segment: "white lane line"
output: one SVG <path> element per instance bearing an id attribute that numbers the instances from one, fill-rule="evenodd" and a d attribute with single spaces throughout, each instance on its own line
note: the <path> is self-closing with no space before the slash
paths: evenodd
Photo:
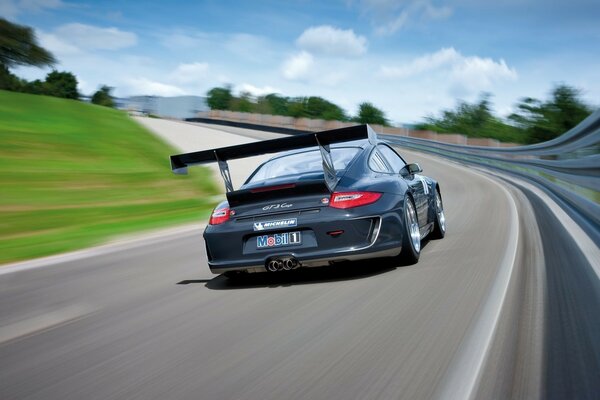
<path id="1" fill-rule="evenodd" d="M 93 311 L 91 307 L 83 305 L 73 305 L 62 309 L 51 311 L 4 326 L 0 326 L 0 344 L 12 340 L 22 337 L 31 335 L 41 331 L 47 330 L 77 319 L 89 314 Z"/>
<path id="2" fill-rule="evenodd" d="M 437 397 L 441 399 L 468 399 L 472 398 L 482 373 L 485 360 L 489 352 L 494 334 L 496 330 L 507 294 L 517 254 L 520 230 L 517 207 L 514 198 L 503 185 L 482 174 L 478 173 L 501 188 L 509 200 L 510 208 L 509 222 L 510 226 L 507 248 L 488 296 L 473 327 L 468 333 L 457 351 L 457 355 L 448 368 L 448 372 L 442 383 Z"/>
<path id="3" fill-rule="evenodd" d="M 179 236 L 194 233 L 200 234 L 206 223 L 197 223 L 199 224 L 187 225 L 155 231 L 148 233 L 137 234 L 129 239 L 121 239 L 115 242 L 72 252 L 45 257 L 10 264 L 0 265 L 0 276 L 6 274 L 53 265 L 109 254 L 115 252 L 151 245 L 175 238 Z"/>

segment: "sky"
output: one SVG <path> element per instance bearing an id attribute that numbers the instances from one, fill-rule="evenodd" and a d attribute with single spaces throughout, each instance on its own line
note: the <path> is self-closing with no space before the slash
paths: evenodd
<path id="1" fill-rule="evenodd" d="M 344 0 L 160 1 L 98 0 L 94 1 L 42 0 L 0 0 L 0 16 L 14 22 L 30 26 L 35 30 L 39 43 L 53 53 L 60 62 L 55 68 L 72 72 L 77 76 L 81 93 L 91 95 L 101 85 L 112 86 L 116 96 L 145 95 L 202 95 L 215 86 L 231 85 L 235 93 L 246 91 L 256 96 L 275 92 L 287 96 L 321 96 L 341 106 L 351 115 L 356 115 L 358 104 L 368 101 L 381 108 L 393 123 L 413 123 L 452 107 L 460 100 L 474 102 L 484 92 L 491 93 L 495 111 L 502 116 L 509 115 L 522 97 L 547 98 L 554 85 L 564 83 L 580 88 L 585 101 L 594 106 L 600 105 L 600 0 Z M 50 70 L 20 67 L 13 72 L 27 79 L 42 79 Z"/>

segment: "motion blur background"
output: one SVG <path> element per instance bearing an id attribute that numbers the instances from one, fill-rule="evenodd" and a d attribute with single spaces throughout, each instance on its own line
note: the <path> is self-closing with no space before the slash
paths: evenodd
<path id="1" fill-rule="evenodd" d="M 0 71 L 2 134 L 2 195 L 1 262 L 16 261 L 98 243 L 112 234 L 192 220 L 205 216 L 219 189 L 204 172 L 199 171 L 191 184 L 166 175 L 163 158 L 174 150 L 111 107 L 133 114 L 181 119 L 199 117 L 301 130 L 321 130 L 358 123 L 371 123 L 377 131 L 453 143 L 502 147 L 549 141 L 574 127 L 597 107 L 600 94 L 599 58 L 595 49 L 600 33 L 597 24 L 600 7 L 595 1 L 553 2 L 531 1 L 482 3 L 463 0 L 352 1 L 232 2 L 146 2 L 143 7 L 135 2 L 36 0 L 1 0 L 0 5 L 2 51 Z M 597 153 L 598 147 L 587 147 L 581 154 Z M 597 191 L 587 195 L 598 203 Z M 86 106 L 88 101 L 106 108 Z"/>
<path id="2" fill-rule="evenodd" d="M 593 0 L 553 1 L 396 0 L 282 1 L 130 1 L 0 0 L 0 398 L 331 398 L 597 398 L 600 391 L 600 93 L 600 2 Z M 449 225 L 447 238 L 426 243 L 418 266 L 393 265 L 371 260 L 343 268 L 252 279 L 240 285 L 209 274 L 201 236 L 202 223 L 225 194 L 215 169 L 197 167 L 186 177 L 171 174 L 168 155 L 368 122 L 410 162 L 417 161 L 441 184 Z M 231 164 L 238 183 L 257 163 Z"/>

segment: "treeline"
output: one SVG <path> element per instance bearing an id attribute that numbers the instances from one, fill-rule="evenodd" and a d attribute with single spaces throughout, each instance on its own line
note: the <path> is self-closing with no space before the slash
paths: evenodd
<path id="1" fill-rule="evenodd" d="M 455 108 L 441 111 L 439 116 L 430 115 L 422 122 L 415 125 L 415 129 L 434 131 L 440 133 L 459 133 L 471 137 L 493 138 L 505 142 L 532 144 L 552 139 L 564 133 L 578 124 L 594 110 L 581 99 L 581 90 L 561 83 L 553 88 L 548 99 L 542 100 L 527 97 L 520 100 L 516 106 L 516 112 L 504 119 L 494 114 L 490 93 L 483 93 L 475 103 L 459 101 Z M 234 95 L 230 86 L 213 88 L 207 92 L 207 103 L 212 110 L 224 110 L 244 112 L 328 120 L 349 121 L 360 123 L 390 125 L 384 112 L 368 102 L 361 103 L 356 116 L 351 117 L 339 106 L 323 98 L 314 96 L 304 97 L 287 97 L 275 94 L 254 97 L 249 93 L 243 92 L 238 96 Z"/>
<path id="2" fill-rule="evenodd" d="M 80 96 L 77 89 L 77 79 L 72 73 L 64 71 L 60 72 L 55 70 L 47 74 L 44 81 L 39 80 L 29 81 L 18 77 L 11 73 L 4 65 L 0 65 L 0 89 L 33 94 L 38 94 L 71 99 L 79 99 Z"/>
<path id="3" fill-rule="evenodd" d="M 80 99 L 80 94 L 77 89 L 78 83 L 76 77 L 73 73 L 66 71 L 58 71 L 54 70 L 46 75 L 45 80 L 39 80 L 28 81 L 13 74 L 9 69 L 19 66 L 52 67 L 57 63 L 56 58 L 48 51 L 38 44 L 33 30 L 29 27 L 12 23 L 0 17 L 0 90 L 4 90 L 51 96 L 70 99 Z M 114 103 L 111 93 L 112 88 L 103 85 L 92 97 L 92 103 L 112 107 Z"/>
<path id="4" fill-rule="evenodd" d="M 455 108 L 441 111 L 438 116 L 430 115 L 414 128 L 444 133 L 458 133 L 473 137 L 493 138 L 502 141 L 528 144 L 551 140 L 574 127 L 592 112 L 592 107 L 582 100 L 580 90 L 562 83 L 553 88 L 548 99 L 522 98 L 516 105 L 516 112 L 504 119 L 494 114 L 490 94 L 485 93 L 474 103 L 459 101 Z M 13 74 L 10 69 L 19 66 L 52 67 L 58 62 L 51 53 L 39 45 L 32 29 L 0 18 L 0 89 L 53 96 L 71 99 L 79 99 L 77 77 L 70 72 L 54 70 L 46 75 L 45 80 L 28 81 Z M 371 103 L 365 101 L 359 105 L 356 115 L 351 116 L 341 107 L 319 96 L 297 97 L 288 97 L 273 93 L 263 96 L 255 97 L 245 91 L 235 97 L 230 86 L 212 88 L 207 94 L 207 102 L 210 109 L 235 111 L 317 119 L 347 121 L 372 124 L 390 125 L 385 113 Z M 92 103 L 114 108 L 114 100 L 111 94 L 112 87 L 102 86 L 91 96 Z"/>
<path id="5" fill-rule="evenodd" d="M 461 133 L 471 137 L 478 137 L 493 138 L 501 141 L 528 144 L 532 144 L 553 139 L 574 127 L 592 113 L 593 109 L 581 99 L 581 91 L 573 87 L 561 83 L 553 88 L 548 99 L 542 100 L 528 97 L 520 99 L 516 106 L 516 112 L 503 119 L 493 114 L 490 93 L 482 93 L 479 100 L 473 103 L 460 101 L 454 109 L 442 111 L 439 116 L 432 116 L 426 117 L 423 123 L 417 124 L 416 129 L 433 131 L 443 133 Z"/>
<path id="6" fill-rule="evenodd" d="M 234 95 L 230 86 L 213 88 L 207 92 L 207 105 L 214 110 L 223 110 L 265 114 L 285 116 L 297 118 L 305 118 L 342 121 L 346 122 L 351 121 L 362 123 L 389 125 L 389 122 L 384 112 L 368 102 L 363 102 L 359 106 L 356 116 L 349 116 L 344 109 L 325 99 L 317 96 L 301 97 L 286 97 L 274 93 L 263 96 L 254 97 L 249 92 L 243 92 L 238 96 Z"/>

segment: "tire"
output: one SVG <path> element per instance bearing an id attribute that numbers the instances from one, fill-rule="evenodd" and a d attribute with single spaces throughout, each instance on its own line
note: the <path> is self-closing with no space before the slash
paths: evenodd
<path id="1" fill-rule="evenodd" d="M 435 208 L 434 223 L 434 227 L 430 235 L 431 239 L 440 239 L 444 238 L 446 231 L 446 224 L 444 211 L 443 206 L 442 198 L 440 192 L 436 187 L 435 194 Z"/>
<path id="2" fill-rule="evenodd" d="M 414 264 L 418 262 L 420 255 L 421 245 L 419 227 L 417 216 L 416 208 L 411 197 L 406 197 L 404 203 L 403 211 L 404 227 L 403 226 L 404 231 L 402 249 L 400 256 L 401 261 L 407 264 Z"/>

